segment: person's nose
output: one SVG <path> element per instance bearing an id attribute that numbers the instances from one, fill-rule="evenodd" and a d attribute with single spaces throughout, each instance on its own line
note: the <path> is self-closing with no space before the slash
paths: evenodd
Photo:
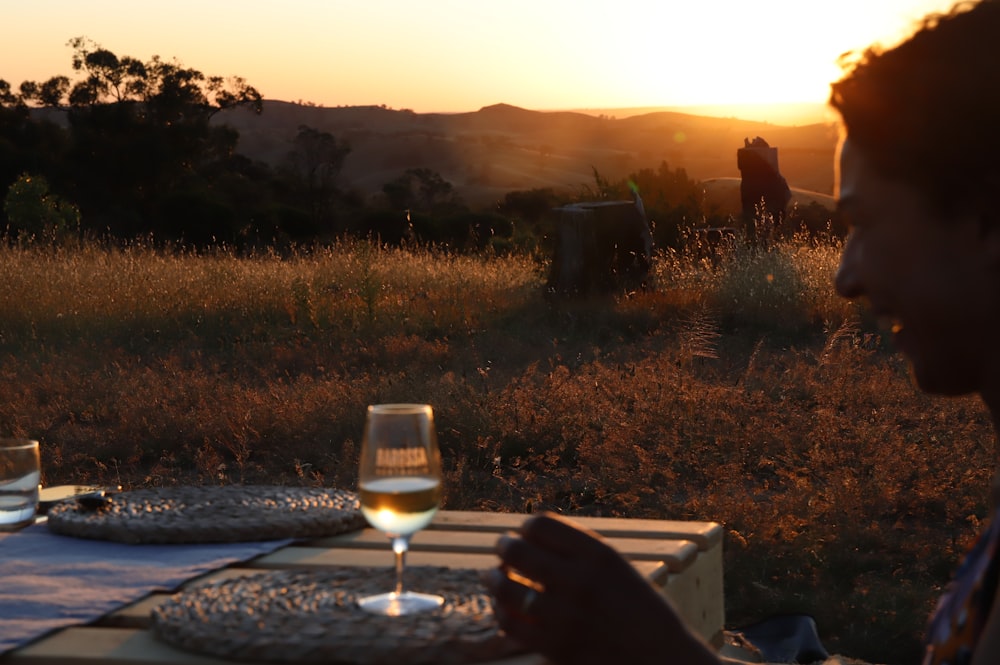
<path id="1" fill-rule="evenodd" d="M 834 279 L 835 289 L 840 296 L 849 299 L 855 299 L 864 295 L 860 269 L 861 249 L 853 235 L 849 235 L 843 249 L 839 266 Z"/>

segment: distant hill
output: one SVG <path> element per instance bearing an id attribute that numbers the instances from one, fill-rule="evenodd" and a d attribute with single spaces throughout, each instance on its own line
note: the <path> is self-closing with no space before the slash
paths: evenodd
<path id="1" fill-rule="evenodd" d="M 672 168 L 684 168 L 693 179 L 739 178 L 735 155 L 746 137 L 760 136 L 779 149 L 780 170 L 794 189 L 817 195 L 833 194 L 833 162 L 838 130 L 830 123 L 791 126 L 665 111 L 642 113 L 620 118 L 609 115 L 567 111 L 532 111 L 500 103 L 474 112 L 449 114 L 437 113 L 422 114 L 380 107 L 321 107 L 267 100 L 260 116 L 238 109 L 218 113 L 216 121 L 231 125 L 240 132 L 239 152 L 276 165 L 285 160 L 300 125 L 328 132 L 352 146 L 342 172 L 342 184 L 373 194 L 408 168 L 425 167 L 440 173 L 471 206 L 488 205 L 510 191 L 547 187 L 575 191 L 594 184 L 594 170 L 614 181 L 643 168 L 657 168 L 664 160 Z"/>
<path id="2" fill-rule="evenodd" d="M 730 105 L 715 104 L 701 105 L 606 108 L 580 108 L 572 110 L 593 115 L 601 115 L 620 118 L 657 112 L 677 112 L 693 115 L 727 118 L 738 118 L 749 121 L 760 121 L 778 125 L 795 126 L 832 122 L 836 121 L 837 115 L 826 103 L 784 103 L 782 104 L 752 104 Z"/>

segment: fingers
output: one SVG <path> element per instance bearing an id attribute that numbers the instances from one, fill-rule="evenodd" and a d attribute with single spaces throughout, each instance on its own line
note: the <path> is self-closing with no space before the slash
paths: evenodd
<path id="1" fill-rule="evenodd" d="M 496 550 L 503 567 L 512 569 L 552 591 L 579 594 L 587 587 L 582 583 L 598 571 L 614 568 L 621 558 L 603 539 L 594 532 L 582 529 L 563 519 L 553 515 L 538 515 L 527 520 L 521 530 L 520 537 L 508 535 L 503 536 L 498 540 Z"/>
<path id="2" fill-rule="evenodd" d="M 541 589 L 514 579 L 503 571 L 499 569 L 491 569 L 484 573 L 483 582 L 493 595 L 497 606 L 497 613 L 503 612 L 509 615 L 515 615 L 520 619 L 530 620 L 533 612 L 539 604 L 543 603 Z"/>
<path id="3" fill-rule="evenodd" d="M 521 529 L 521 534 L 524 539 L 535 544 L 541 548 L 559 554 L 567 556 L 575 556 L 592 548 L 595 541 L 601 541 L 600 535 L 583 527 L 572 523 L 564 518 L 552 513 L 544 513 L 532 517 L 526 520 Z"/>
<path id="4" fill-rule="evenodd" d="M 501 567 L 505 572 L 509 572 L 532 581 L 547 590 L 566 590 L 579 583 L 579 576 L 572 560 L 555 552 L 543 549 L 521 537 L 504 535 L 497 542 L 496 551 L 501 561 Z"/>
<path id="5" fill-rule="evenodd" d="M 519 533 L 502 536 L 496 544 L 501 566 L 484 574 L 483 582 L 493 596 L 495 616 L 505 632 L 523 645 L 546 656 L 553 662 L 578 664 L 618 662 L 669 662 L 674 651 L 680 654 L 680 662 L 715 662 L 698 640 L 692 638 L 675 612 L 659 591 L 601 537 L 554 515 L 539 515 L 526 520 Z"/>
<path id="6" fill-rule="evenodd" d="M 568 645 L 577 641 L 579 628 L 584 624 L 578 608 L 568 603 L 557 595 L 543 591 L 513 579 L 500 569 L 491 569 L 483 574 L 483 583 L 494 597 L 494 614 L 501 628 L 511 637 L 526 647 L 550 655 L 564 652 Z M 556 659 L 562 662 L 570 662 L 565 659 Z"/>

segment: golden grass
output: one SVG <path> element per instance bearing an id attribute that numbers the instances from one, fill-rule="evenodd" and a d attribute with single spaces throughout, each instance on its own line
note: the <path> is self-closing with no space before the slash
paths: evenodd
<path id="1" fill-rule="evenodd" d="M 279 482 L 354 487 L 358 440 L 366 404 L 398 400 L 434 403 L 447 474 L 446 508 L 525 511 L 547 508 L 571 514 L 715 520 L 725 524 L 727 615 L 733 625 L 781 611 L 811 612 L 831 650 L 880 662 L 915 661 L 924 618 L 984 515 L 993 454 L 990 421 L 973 399 L 934 400 L 911 388 L 905 369 L 853 307 L 837 298 L 830 287 L 838 243 L 795 239 L 763 252 L 738 247 L 713 262 L 693 252 L 657 255 L 652 289 L 641 293 L 567 301 L 551 301 L 544 292 L 546 262 L 530 256 L 467 256 L 427 247 L 389 248 L 351 240 L 295 254 L 242 257 L 223 250 L 201 254 L 88 244 L 74 249 L 4 246 L 0 258 L 0 432 L 41 439 L 45 483 L 111 483 L 128 487 L 185 483 Z"/>

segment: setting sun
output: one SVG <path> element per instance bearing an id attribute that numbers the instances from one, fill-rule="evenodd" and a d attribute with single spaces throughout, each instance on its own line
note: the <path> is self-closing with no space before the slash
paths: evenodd
<path id="1" fill-rule="evenodd" d="M 485 2 L 443 0 L 421 3 L 380 0 L 364 3 L 301 1 L 276 4 L 262 1 L 208 4 L 179 0 L 166 9 L 109 0 L 83 4 L 66 0 L 39 0 L 6 8 L 7 35 L 0 47 L 0 77 L 12 85 L 71 73 L 69 38 L 84 35 L 117 54 L 147 60 L 155 54 L 214 75 L 242 75 L 268 99 L 309 102 L 324 106 L 379 105 L 425 112 L 469 111 L 500 102 L 537 110 L 724 105 L 729 113 L 774 104 L 825 102 L 829 83 L 838 77 L 837 56 L 877 41 L 892 42 L 910 30 L 919 16 L 951 6 L 947 0 L 845 1 L 806 3 L 795 0 L 768 0 L 756 3 L 717 0 L 679 5 L 628 0 L 584 6 L 570 0 Z"/>

